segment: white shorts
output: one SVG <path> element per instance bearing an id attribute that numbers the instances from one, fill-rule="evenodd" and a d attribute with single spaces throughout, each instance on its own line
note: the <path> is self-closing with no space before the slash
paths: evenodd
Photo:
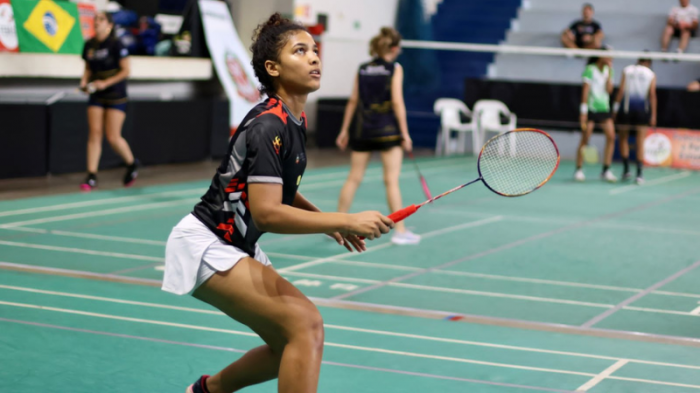
<path id="1" fill-rule="evenodd" d="M 218 271 L 226 271 L 231 269 L 242 259 L 250 255 L 238 248 L 226 243 L 219 238 L 194 215 L 189 214 L 180 221 L 173 229 L 166 244 L 165 267 L 162 289 L 179 295 L 190 294 Z M 266 265 L 271 265 L 271 261 L 256 243 L 254 259 Z"/>

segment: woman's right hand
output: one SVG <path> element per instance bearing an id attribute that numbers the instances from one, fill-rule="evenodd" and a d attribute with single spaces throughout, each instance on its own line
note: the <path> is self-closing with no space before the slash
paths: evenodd
<path id="1" fill-rule="evenodd" d="M 394 226 L 394 222 L 390 219 L 377 211 L 366 211 L 359 213 L 350 215 L 350 224 L 347 232 L 350 234 L 359 236 L 371 240 L 376 239 L 389 232 Z"/>
<path id="2" fill-rule="evenodd" d="M 349 139 L 349 136 L 347 131 L 341 131 L 336 140 L 336 144 L 341 151 L 344 151 L 347 147 Z"/>
<path id="3" fill-rule="evenodd" d="M 580 126 L 582 131 L 586 133 L 587 129 L 588 118 L 587 114 L 580 114 Z"/>

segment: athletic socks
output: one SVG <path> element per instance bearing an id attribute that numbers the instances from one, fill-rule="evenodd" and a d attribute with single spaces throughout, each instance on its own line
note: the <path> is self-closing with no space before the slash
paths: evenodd
<path id="1" fill-rule="evenodd" d="M 623 173 L 629 173 L 629 159 L 627 158 L 623 158 Z"/>
<path id="2" fill-rule="evenodd" d="M 637 177 L 642 177 L 643 166 L 642 162 L 638 160 L 636 163 L 637 165 Z"/>
<path id="3" fill-rule="evenodd" d="M 192 385 L 190 387 L 188 391 L 188 393 L 190 389 L 193 393 L 209 393 L 209 392 L 206 387 L 206 381 L 209 377 L 209 375 L 203 375 Z"/>

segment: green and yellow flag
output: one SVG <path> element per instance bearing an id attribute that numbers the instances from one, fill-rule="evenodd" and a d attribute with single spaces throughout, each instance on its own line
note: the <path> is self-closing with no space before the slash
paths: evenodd
<path id="1" fill-rule="evenodd" d="M 20 52 L 33 52 L 71 54 L 81 54 L 84 42 L 81 34 L 77 4 L 66 1 L 40 0 L 12 0 L 12 4 L 17 30 Z"/>

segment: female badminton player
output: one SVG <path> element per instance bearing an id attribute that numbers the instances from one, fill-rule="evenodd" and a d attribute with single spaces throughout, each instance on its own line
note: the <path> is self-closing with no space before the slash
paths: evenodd
<path id="1" fill-rule="evenodd" d="M 621 124 L 619 141 L 621 155 L 623 159 L 623 170 L 622 179 L 627 180 L 631 178 L 629 167 L 629 156 L 630 150 L 628 138 L 631 132 L 636 132 L 636 177 L 635 181 L 639 186 L 644 183 L 643 173 L 644 151 L 644 144 L 648 126 L 655 127 L 657 120 L 656 74 L 651 70 L 652 60 L 647 58 L 641 58 L 636 65 L 630 65 L 624 68 L 620 86 L 613 107 L 613 111 L 619 124 Z"/>
<path id="2" fill-rule="evenodd" d="M 401 36 L 394 28 L 385 27 L 370 41 L 370 55 L 374 57 L 372 61 L 361 65 L 357 74 L 351 96 L 346 108 L 342 127 L 336 141 L 337 146 L 344 151 L 349 144 L 351 151 L 351 168 L 347 179 L 341 191 L 338 204 L 338 212 L 348 212 L 355 194 L 362 180 L 372 152 L 379 151 L 381 157 L 388 204 L 392 213 L 402 208 L 402 200 L 399 185 L 399 178 L 403 156 L 402 148 L 408 152 L 412 151 L 412 141 L 408 131 L 403 93 L 403 70 L 400 64 L 395 61 L 400 53 Z M 396 244 L 417 244 L 420 240 L 420 236 L 408 231 L 402 222 L 396 224 L 396 229 L 391 241 Z M 350 134 L 349 127 L 358 105 L 360 106 L 358 128 Z"/>
<path id="3" fill-rule="evenodd" d="M 186 389 L 187 393 L 228 393 L 276 378 L 279 392 L 301 393 L 316 392 L 318 383 L 324 340 L 323 320 L 314 304 L 272 268 L 270 261 L 256 242 L 264 232 L 291 234 L 328 234 L 349 250 L 365 251 L 365 244 L 358 236 L 376 239 L 393 228 L 393 222 L 378 212 L 365 212 L 357 214 L 323 213 L 297 191 L 306 166 L 305 142 L 306 118 L 303 111 L 308 94 L 320 88 L 321 64 L 314 40 L 304 27 L 275 14 L 256 29 L 252 46 L 253 68 L 268 99 L 251 110 L 230 140 L 227 157 L 223 159 L 208 190 L 191 214 L 182 219 L 172 231 L 167 243 L 163 290 L 182 295 L 189 294 L 217 308 L 233 319 L 248 326 L 261 337 L 265 344 L 253 349 L 211 377 L 204 375 Z"/>
<path id="4" fill-rule="evenodd" d="M 585 176 L 582 170 L 583 158 L 583 150 L 587 145 L 596 123 L 600 124 L 603 129 L 606 138 L 601 177 L 607 182 L 614 182 L 618 180 L 609 169 L 612 160 L 615 138 L 615 132 L 610 105 L 610 95 L 613 90 L 613 78 L 612 59 L 608 57 L 595 58 L 587 65 L 583 74 L 583 85 L 580 109 L 580 124 L 582 131 L 581 139 L 577 152 L 576 171 L 574 177 L 575 181 L 585 181 Z"/>
<path id="5" fill-rule="evenodd" d="M 81 90 L 90 93 L 87 112 L 89 131 L 87 151 L 87 175 L 85 180 L 81 185 L 81 189 L 89 191 L 97 187 L 97 173 L 102 150 L 102 138 L 105 133 L 109 143 L 116 153 L 120 155 L 127 167 L 122 183 L 127 187 L 132 185 L 138 174 L 138 161 L 134 157 L 128 143 L 122 136 L 122 128 L 126 115 L 127 98 L 126 81 L 130 71 L 128 52 L 114 35 L 114 23 L 110 14 L 101 11 L 95 18 L 95 37 L 89 40 L 85 44 L 82 56 L 85 61 L 85 68 L 80 84 Z"/>

